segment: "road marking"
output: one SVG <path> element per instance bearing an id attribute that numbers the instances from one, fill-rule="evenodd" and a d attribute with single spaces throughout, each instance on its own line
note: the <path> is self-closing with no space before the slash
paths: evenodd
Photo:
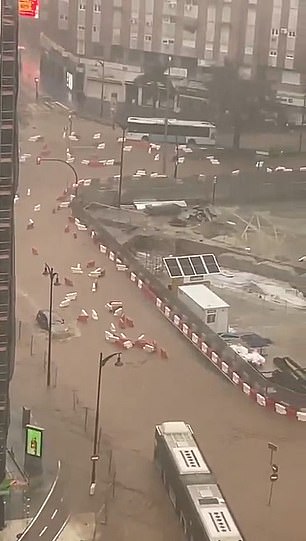
<path id="1" fill-rule="evenodd" d="M 52 540 L 52 541 L 56 541 L 59 537 L 63 531 L 67 524 L 70 519 L 70 514 L 62 525 L 59 531 L 55 535 Z"/>
<path id="2" fill-rule="evenodd" d="M 58 511 L 58 509 L 55 509 L 51 517 L 51 520 L 53 520 L 56 515 Z"/>
<path id="3" fill-rule="evenodd" d="M 53 520 L 55 516 L 58 511 L 58 509 L 55 509 L 52 514 L 51 516 L 51 520 Z"/>
<path id="4" fill-rule="evenodd" d="M 58 469 L 56 477 L 46 498 L 37 513 L 29 524 L 23 532 L 21 537 L 20 540 L 24 538 L 28 532 L 32 527 L 39 517 L 52 495 L 57 484 L 61 470 L 61 462 L 62 461 L 58 460 Z"/>
<path id="5" fill-rule="evenodd" d="M 43 535 L 48 528 L 49 527 L 45 526 L 40 533 L 39 536 L 40 537 Z"/>

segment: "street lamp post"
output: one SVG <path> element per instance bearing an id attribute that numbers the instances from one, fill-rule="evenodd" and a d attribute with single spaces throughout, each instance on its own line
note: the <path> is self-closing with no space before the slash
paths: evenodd
<path id="1" fill-rule="evenodd" d="M 300 133 L 299 134 L 299 153 L 303 152 L 302 151 L 303 141 L 303 133 L 305 120 L 306 104 L 306 93 L 304 94 L 303 105 L 302 116 Z"/>
<path id="2" fill-rule="evenodd" d="M 55 272 L 54 268 L 45 263 L 45 267 L 43 273 L 44 276 L 49 276 L 50 283 L 49 296 L 49 311 L 48 334 L 48 343 L 47 366 L 47 387 L 49 388 L 51 384 L 51 364 L 52 342 L 52 322 L 53 300 L 53 289 L 54 285 L 56 286 L 60 285 L 58 272 Z"/>
<path id="3" fill-rule="evenodd" d="M 178 173 L 179 155 L 179 151 L 177 138 L 176 136 L 175 153 L 175 160 L 174 175 L 174 179 L 177 180 Z"/>
<path id="4" fill-rule="evenodd" d="M 120 163 L 119 181 L 118 194 L 118 203 L 117 205 L 119 209 L 121 208 L 122 190 L 123 176 L 124 156 L 125 137 L 126 131 L 126 126 L 122 127 L 122 140 L 121 144 Z"/>
<path id="5" fill-rule="evenodd" d="M 167 150 L 168 128 L 169 117 L 170 97 L 170 65 L 172 58 L 170 55 L 168 58 L 168 72 L 166 80 L 166 103 L 165 116 L 164 137 L 163 159 L 163 174 L 166 174 L 167 164 Z"/>
<path id="6" fill-rule="evenodd" d="M 68 134 L 69 136 L 72 135 L 73 119 L 72 114 L 69 114 L 68 119 Z"/>
<path id="7" fill-rule="evenodd" d="M 37 102 L 39 99 L 39 78 L 37 77 L 34 78 L 35 90 L 35 98 Z"/>
<path id="8" fill-rule="evenodd" d="M 73 165 L 62 159 L 56 158 L 42 158 L 38 156 L 36 159 L 36 164 L 39 165 L 43 162 L 55 162 L 62 163 L 69 167 L 73 172 L 75 181 L 75 195 L 77 198 L 78 193 L 78 189 L 79 181 L 78 174 L 76 170 Z"/>
<path id="9" fill-rule="evenodd" d="M 105 77 L 105 65 L 103 60 L 100 60 L 96 62 L 102 67 L 102 72 L 101 89 L 100 108 L 100 117 L 103 118 L 104 108 L 104 95 Z"/>
<path id="10" fill-rule="evenodd" d="M 215 203 L 216 192 L 217 180 L 217 176 L 214 176 L 213 178 L 212 195 L 212 199 L 211 203 L 214 207 Z"/>
<path id="11" fill-rule="evenodd" d="M 99 428 L 100 406 L 101 393 L 102 373 L 103 368 L 113 357 L 117 356 L 117 359 L 115 363 L 115 367 L 121 367 L 123 364 L 121 360 L 121 352 L 116 352 L 111 354 L 104 358 L 101 352 L 99 358 L 98 370 L 97 393 L 96 399 L 95 420 L 94 430 L 93 451 L 91 459 L 92 463 L 91 476 L 90 495 L 94 495 L 95 491 L 96 479 L 96 463 L 99 458 L 98 451 L 98 440 Z"/>

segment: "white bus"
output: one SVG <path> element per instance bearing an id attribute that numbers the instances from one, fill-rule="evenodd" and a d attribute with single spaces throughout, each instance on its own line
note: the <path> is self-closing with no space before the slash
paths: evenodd
<path id="1" fill-rule="evenodd" d="M 180 421 L 169 421 L 156 426 L 155 433 L 154 458 L 160 472 L 161 477 L 175 511 L 178 517 L 187 540 L 192 541 L 243 541 L 243 537 L 211 469 L 198 446 L 190 425 Z"/>
<path id="2" fill-rule="evenodd" d="M 168 143 L 196 145 L 215 145 L 216 140 L 216 128 L 214 124 L 203 121 L 168 119 L 167 138 Z M 140 141 L 161 142 L 165 141 L 165 118 L 129 117 L 127 120 L 126 139 Z"/>

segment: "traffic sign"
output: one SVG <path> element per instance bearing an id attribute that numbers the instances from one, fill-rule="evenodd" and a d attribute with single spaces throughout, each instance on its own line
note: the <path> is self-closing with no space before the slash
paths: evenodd
<path id="1" fill-rule="evenodd" d="M 91 461 L 95 461 L 99 460 L 100 456 L 99 458 L 99 455 L 95 455 L 91 456 Z"/>

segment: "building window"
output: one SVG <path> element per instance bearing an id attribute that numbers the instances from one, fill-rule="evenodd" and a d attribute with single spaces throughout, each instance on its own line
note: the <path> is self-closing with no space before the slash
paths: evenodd
<path id="1" fill-rule="evenodd" d="M 275 36 L 279 35 L 279 29 L 277 28 L 272 28 L 271 33 L 274 37 Z"/>
<path id="2" fill-rule="evenodd" d="M 210 324 L 215 323 L 217 314 L 216 310 L 208 310 L 207 313 L 207 320 L 206 318 L 207 324 Z"/>
<path id="3" fill-rule="evenodd" d="M 288 34 L 289 37 L 296 37 L 296 32 L 294 31 L 289 31 Z"/>
<path id="4" fill-rule="evenodd" d="M 79 6 L 79 10 L 84 11 L 85 11 L 86 7 L 84 3 L 80 3 Z"/>
<path id="5" fill-rule="evenodd" d="M 152 41 L 152 35 L 149 34 L 145 34 L 144 36 L 144 40 L 147 41 Z"/>
<path id="6" fill-rule="evenodd" d="M 277 51 L 273 50 L 271 51 L 270 51 L 269 55 L 272 56 L 277 56 Z"/>
<path id="7" fill-rule="evenodd" d="M 101 13 L 101 5 L 96 3 L 95 2 L 93 11 L 97 13 Z"/>

